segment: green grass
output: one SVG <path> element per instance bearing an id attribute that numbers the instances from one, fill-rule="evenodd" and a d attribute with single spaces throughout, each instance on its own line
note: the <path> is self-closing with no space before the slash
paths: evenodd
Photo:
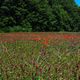
<path id="1" fill-rule="evenodd" d="M 14 43 L 9 44 L 11 43 L 4 43 L 0 44 L 0 80 L 79 80 L 80 78 L 80 46 L 79 44 L 75 46 L 71 46 L 69 42 L 62 42 L 62 44 L 58 45 L 54 46 L 56 45 L 48 45 L 47 47 L 43 47 L 43 45 L 37 42 L 33 41 L 18 41 Z"/>

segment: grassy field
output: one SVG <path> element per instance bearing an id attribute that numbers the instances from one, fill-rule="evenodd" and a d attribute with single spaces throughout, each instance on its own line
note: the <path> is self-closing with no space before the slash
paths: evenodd
<path id="1" fill-rule="evenodd" d="M 7 33 L 5 34 L 0 34 L 0 80 L 80 80 L 80 33 Z"/>

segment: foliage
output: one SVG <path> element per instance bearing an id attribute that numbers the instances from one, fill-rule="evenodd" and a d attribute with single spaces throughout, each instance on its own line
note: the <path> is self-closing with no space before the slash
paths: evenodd
<path id="1" fill-rule="evenodd" d="M 80 7 L 79 7 L 75 4 L 74 0 L 46 0 L 19 0 L 15 1 L 17 0 L 0 0 L 0 32 L 2 29 L 2 32 L 12 32 L 12 31 L 16 32 L 20 31 L 21 32 L 41 31 L 70 31 L 68 32 L 72 31 L 76 31 L 79 32 L 80 30 Z M 15 26 L 16 27 L 21 29 L 15 30 Z"/>

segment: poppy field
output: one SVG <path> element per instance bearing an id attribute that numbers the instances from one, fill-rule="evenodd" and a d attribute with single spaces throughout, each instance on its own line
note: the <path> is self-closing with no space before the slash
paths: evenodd
<path id="1" fill-rule="evenodd" d="M 80 33 L 53 33 L 49 32 L 31 33 L 23 33 L 19 32 L 21 33 L 1 33 L 0 36 L 0 80 L 80 80 Z"/>

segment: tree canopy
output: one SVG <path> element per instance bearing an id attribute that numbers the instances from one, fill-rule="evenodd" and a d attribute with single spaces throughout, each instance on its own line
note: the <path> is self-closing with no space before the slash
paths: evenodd
<path id="1" fill-rule="evenodd" d="M 25 32 L 30 32 L 34 31 L 33 32 L 45 31 L 49 32 L 48 31 L 52 32 L 57 31 L 55 32 L 61 31 L 78 32 L 80 31 L 80 7 L 79 7 L 75 4 L 74 0 L 0 0 L 0 32 L 22 32 L 20 31 Z"/>

